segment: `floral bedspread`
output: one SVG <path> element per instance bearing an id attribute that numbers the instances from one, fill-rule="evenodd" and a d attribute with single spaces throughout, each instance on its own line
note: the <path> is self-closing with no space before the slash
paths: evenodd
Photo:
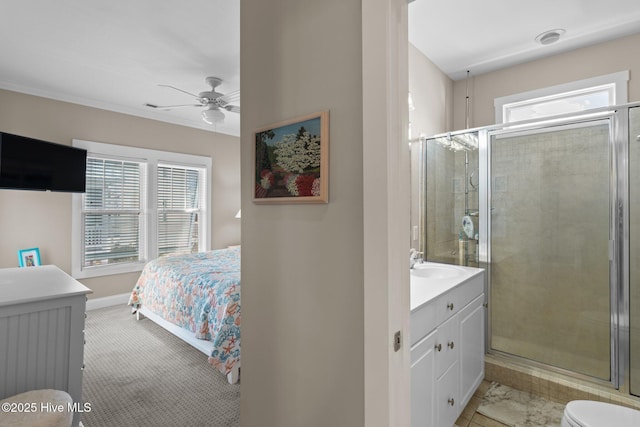
<path id="1" fill-rule="evenodd" d="M 240 357 L 240 246 L 201 253 L 163 257 L 150 262 L 146 265 L 133 290 L 128 303 L 134 311 L 142 306 L 170 322 L 195 333 L 196 338 L 213 341 L 213 350 L 209 357 L 208 361 L 224 374 L 229 373 Z"/>

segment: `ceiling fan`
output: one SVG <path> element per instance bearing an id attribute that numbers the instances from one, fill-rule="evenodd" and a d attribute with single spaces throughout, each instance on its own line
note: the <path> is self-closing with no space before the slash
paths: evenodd
<path id="1" fill-rule="evenodd" d="M 207 77 L 205 80 L 208 85 L 211 86 L 211 90 L 201 92 L 197 95 L 170 85 L 161 84 L 160 87 L 167 87 L 185 93 L 194 97 L 197 103 L 193 104 L 171 105 L 159 105 L 148 103 L 143 104 L 146 106 L 155 109 L 170 110 L 174 108 L 189 107 L 207 107 L 202 112 L 202 119 L 209 124 L 222 123 L 226 115 L 220 110 L 224 110 L 235 113 L 240 113 L 240 106 L 232 104 L 239 101 L 240 95 L 239 90 L 226 94 L 219 93 L 214 89 L 222 83 L 222 79 L 217 77 Z"/>

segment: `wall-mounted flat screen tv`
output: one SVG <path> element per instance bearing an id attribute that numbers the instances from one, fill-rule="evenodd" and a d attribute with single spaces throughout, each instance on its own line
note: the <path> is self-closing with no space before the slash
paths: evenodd
<path id="1" fill-rule="evenodd" d="M 79 148 L 6 133 L 0 131 L 0 189 L 15 189 L 66 192 L 85 192 L 86 186 L 86 163 L 87 151 Z"/>

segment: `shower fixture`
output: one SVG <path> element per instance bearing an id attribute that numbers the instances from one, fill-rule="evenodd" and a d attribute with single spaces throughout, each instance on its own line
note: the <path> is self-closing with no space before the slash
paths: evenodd
<path id="1" fill-rule="evenodd" d="M 478 146 L 478 140 L 477 135 L 473 133 L 469 133 L 454 135 L 450 133 L 443 136 L 437 137 L 433 140 L 442 146 L 449 149 L 453 151 L 470 151 L 477 150 Z"/>

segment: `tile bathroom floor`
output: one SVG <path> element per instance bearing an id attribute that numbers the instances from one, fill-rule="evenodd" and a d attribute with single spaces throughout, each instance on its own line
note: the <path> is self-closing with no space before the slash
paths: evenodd
<path id="1" fill-rule="evenodd" d="M 509 427 L 509 426 L 478 413 L 477 410 L 484 396 L 491 384 L 491 381 L 484 380 L 480 385 L 456 422 L 456 426 L 461 427 Z"/>

